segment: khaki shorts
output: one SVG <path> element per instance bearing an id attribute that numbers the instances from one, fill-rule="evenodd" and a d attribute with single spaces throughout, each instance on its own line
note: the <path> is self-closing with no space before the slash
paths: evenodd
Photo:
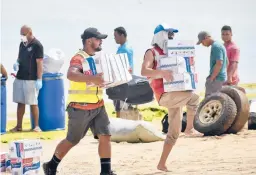
<path id="1" fill-rule="evenodd" d="M 85 136 L 89 128 L 90 128 L 96 139 L 97 137 L 98 139 L 98 135 L 110 135 L 109 125 L 110 123 L 109 119 L 104 106 L 101 107 L 96 109 L 90 110 L 85 110 L 69 107 L 67 109 L 68 114 L 69 118 L 68 125 L 68 131 L 66 139 L 70 142 L 75 145 L 76 144 Z"/>
<path id="2" fill-rule="evenodd" d="M 187 108 L 187 118 L 190 119 L 194 119 L 197 109 L 199 105 L 199 96 L 191 91 L 185 91 L 181 92 L 172 92 L 164 93 L 161 97 L 161 98 L 159 102 L 160 105 L 165 107 L 168 108 L 168 124 L 169 122 L 168 132 L 166 138 L 166 143 L 171 144 L 175 144 L 175 143 L 178 138 L 179 134 L 181 130 L 181 124 L 183 113 L 182 109 L 185 105 Z"/>

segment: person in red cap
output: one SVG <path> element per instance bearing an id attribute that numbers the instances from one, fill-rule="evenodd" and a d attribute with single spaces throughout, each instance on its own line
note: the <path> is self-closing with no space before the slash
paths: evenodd
<path id="1" fill-rule="evenodd" d="M 199 96 L 191 91 L 186 91 L 172 92 L 164 93 L 163 79 L 170 82 L 173 81 L 173 76 L 171 71 L 165 70 L 161 70 L 157 69 L 159 65 L 159 61 L 161 57 L 167 56 L 167 44 L 168 39 L 173 39 L 174 35 L 179 30 L 171 28 L 164 24 L 156 26 L 154 33 L 153 41 L 152 42 L 153 48 L 147 50 L 144 57 L 144 61 L 142 65 L 141 75 L 149 78 L 151 87 L 153 91 L 157 101 L 159 105 L 168 108 L 168 120 L 169 126 L 161 157 L 159 162 L 157 168 L 162 171 L 168 171 L 166 164 L 167 159 L 171 151 L 179 136 L 181 129 L 182 109 L 185 105 L 187 108 L 187 125 L 185 131 L 185 135 L 202 135 L 196 131 L 193 126 L 194 117 L 197 109 L 199 105 Z"/>

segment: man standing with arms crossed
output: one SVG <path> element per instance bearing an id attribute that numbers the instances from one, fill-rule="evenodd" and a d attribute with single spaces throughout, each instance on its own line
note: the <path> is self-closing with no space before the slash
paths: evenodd
<path id="1" fill-rule="evenodd" d="M 99 138 L 99 146 L 98 151 L 101 164 L 101 171 L 100 175 L 116 175 L 111 170 L 111 145 L 110 140 L 109 119 L 105 109 L 103 98 L 103 92 L 102 88 L 104 81 L 101 74 L 92 75 L 89 71 L 84 68 L 87 63 L 88 66 L 88 60 L 92 58 L 95 54 L 95 52 L 101 51 L 102 39 L 108 38 L 106 34 L 102 34 L 95 28 L 87 28 L 81 36 L 83 45 L 83 49 L 77 52 L 70 62 L 70 65 L 67 76 L 70 82 L 70 86 L 68 100 L 68 105 L 67 109 L 69 118 L 68 125 L 68 130 L 66 139 L 62 140 L 58 145 L 52 158 L 49 162 L 43 164 L 43 168 L 45 175 L 55 175 L 58 165 L 68 152 L 72 148 L 85 136 L 89 128 L 90 128 L 93 133 L 95 138 Z"/>
<path id="2" fill-rule="evenodd" d="M 232 41 L 232 30 L 230 26 L 225 26 L 227 25 L 223 26 L 221 30 L 222 40 L 224 41 L 224 45 L 226 49 L 227 53 L 228 60 L 227 79 L 226 84 L 229 85 L 238 85 L 239 81 L 238 70 L 238 66 L 240 55 L 240 51 L 236 44 Z"/>
<path id="3" fill-rule="evenodd" d="M 210 75 L 207 77 L 205 85 L 206 89 L 205 94 L 205 96 L 211 95 L 213 93 L 220 91 L 227 78 L 227 56 L 225 47 L 219 42 L 212 39 L 210 34 L 205 31 L 203 31 L 198 34 L 198 40 L 197 45 L 203 44 L 202 45 L 206 47 L 207 47 L 211 46 L 210 61 Z"/>
<path id="4" fill-rule="evenodd" d="M 133 49 L 128 45 L 127 38 L 127 33 L 124 27 L 117 27 L 114 31 L 114 37 L 117 44 L 121 44 L 120 45 L 117 51 L 117 54 L 125 53 L 127 54 L 130 67 L 129 73 L 133 73 L 134 68 L 133 67 Z M 120 113 L 121 107 L 124 102 L 122 102 L 119 100 L 114 100 L 114 104 L 116 113 L 116 117 L 119 118 L 120 118 Z"/>
<path id="5" fill-rule="evenodd" d="M 41 130 L 38 123 L 39 118 L 38 101 L 38 97 L 39 91 L 42 87 L 43 60 L 44 53 L 43 51 L 43 47 L 39 40 L 38 40 L 33 36 L 32 29 L 28 26 L 24 25 L 21 29 L 20 33 L 22 42 L 20 44 L 18 58 L 17 62 L 13 65 L 14 71 L 18 71 L 15 80 L 13 84 L 13 102 L 18 103 L 17 112 L 17 126 L 10 130 L 12 132 L 22 131 L 22 123 L 26 105 L 30 105 L 31 111 L 34 118 L 34 126 L 33 131 L 40 132 Z"/>

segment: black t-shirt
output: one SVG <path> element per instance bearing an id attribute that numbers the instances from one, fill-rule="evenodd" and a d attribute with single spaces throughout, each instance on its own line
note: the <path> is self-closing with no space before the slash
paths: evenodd
<path id="1" fill-rule="evenodd" d="M 19 64 L 19 68 L 18 72 L 16 76 L 17 79 L 26 80 L 36 80 L 37 78 L 37 64 L 36 60 L 38 59 L 42 59 L 44 55 L 43 47 L 39 40 L 38 41 L 35 37 L 26 47 L 22 42 L 20 43 L 18 60 Z"/>

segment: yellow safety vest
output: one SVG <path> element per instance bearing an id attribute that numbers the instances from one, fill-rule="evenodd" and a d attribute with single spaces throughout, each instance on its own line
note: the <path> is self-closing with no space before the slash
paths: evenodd
<path id="1" fill-rule="evenodd" d="M 69 81 L 70 83 L 70 85 L 68 93 L 68 104 L 72 102 L 87 103 L 97 103 L 103 99 L 103 91 L 101 88 L 97 87 L 86 87 L 86 83 L 84 82 L 79 82 Z M 87 53 L 82 50 L 81 50 L 75 55 L 80 55 L 85 59 L 89 57 L 90 57 Z"/>

